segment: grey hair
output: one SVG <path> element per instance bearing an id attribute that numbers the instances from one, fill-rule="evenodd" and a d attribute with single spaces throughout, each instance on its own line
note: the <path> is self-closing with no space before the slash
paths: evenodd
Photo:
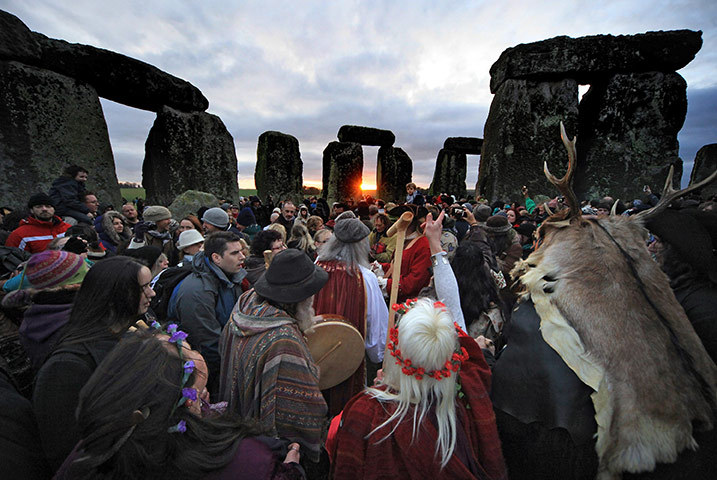
<path id="1" fill-rule="evenodd" d="M 369 254 L 370 250 L 368 237 L 357 242 L 349 243 L 345 243 L 339 240 L 336 235 L 332 235 L 331 237 L 321 250 L 318 256 L 318 260 L 323 261 L 329 261 L 334 260 L 344 262 L 347 266 L 352 267 L 362 266 L 366 268 L 370 268 L 369 259 Z"/>

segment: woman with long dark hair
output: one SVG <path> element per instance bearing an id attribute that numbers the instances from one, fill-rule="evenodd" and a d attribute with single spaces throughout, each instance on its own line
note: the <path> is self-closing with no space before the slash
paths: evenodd
<path id="1" fill-rule="evenodd" d="M 490 271 L 489 263 L 485 258 L 485 252 L 478 243 L 470 241 L 460 243 L 451 265 L 458 284 L 461 303 L 461 309 L 470 335 L 474 337 L 481 335 L 494 342 L 498 342 L 506 314 L 505 308 L 495 281 Z"/>
<path id="2" fill-rule="evenodd" d="M 147 312 L 151 298 L 155 295 L 149 284 L 152 278 L 149 269 L 129 257 L 117 256 L 98 263 L 88 272 L 76 296 L 69 320 L 60 334 L 57 345 L 38 373 L 33 396 L 33 403 L 37 419 L 44 451 L 52 468 L 56 469 L 72 449 L 79 437 L 74 415 L 80 390 L 109 351 L 116 345 L 120 338 L 139 317 Z"/>
<path id="3" fill-rule="evenodd" d="M 202 415 L 202 395 L 207 379 L 207 367 L 201 355 L 163 333 L 138 333 L 123 340 L 104 360 L 82 390 L 77 411 L 80 442 L 58 472 L 58 479 L 115 479 L 138 478 L 169 479 L 227 478 L 238 479 L 283 479 L 304 478 L 299 463 L 298 444 L 287 446 L 280 441 L 266 437 L 258 437 L 254 428 L 225 415 Z M 283 451 L 278 457 L 272 450 Z M 288 463 L 280 463 L 285 456 Z"/>

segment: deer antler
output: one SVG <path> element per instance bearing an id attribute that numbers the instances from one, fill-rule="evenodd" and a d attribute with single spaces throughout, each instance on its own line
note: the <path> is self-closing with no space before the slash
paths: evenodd
<path id="1" fill-rule="evenodd" d="M 570 208 L 570 212 L 567 218 L 581 215 L 581 211 L 576 197 L 571 185 L 573 176 L 575 172 L 577 155 L 575 144 L 577 143 L 575 135 L 572 140 L 569 140 L 562 121 L 560 123 L 561 139 L 568 153 L 568 167 L 564 178 L 558 179 L 551 174 L 548 168 L 547 161 L 544 164 L 544 173 L 549 181 L 558 188 L 568 202 Z"/>
<path id="2" fill-rule="evenodd" d="M 667 179 L 661 197 L 655 206 L 647 210 L 642 211 L 634 215 L 635 219 L 644 223 L 649 219 L 661 213 L 675 200 L 690 192 L 706 185 L 717 179 L 717 169 L 708 177 L 699 182 L 680 190 L 675 190 L 672 186 L 674 171 L 674 166 L 671 164 Z"/>

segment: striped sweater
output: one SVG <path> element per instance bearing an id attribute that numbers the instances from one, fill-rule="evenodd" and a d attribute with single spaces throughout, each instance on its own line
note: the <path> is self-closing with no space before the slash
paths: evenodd
<path id="1" fill-rule="evenodd" d="M 229 402 L 229 409 L 246 419 L 254 419 L 269 434 L 276 435 L 300 443 L 303 452 L 311 461 L 318 461 L 327 411 L 327 406 L 318 387 L 319 369 L 314 363 L 305 341 L 293 318 L 284 312 L 264 302 L 260 302 L 253 289 L 241 295 L 222 333 L 219 346 L 221 359 L 220 398 Z"/>

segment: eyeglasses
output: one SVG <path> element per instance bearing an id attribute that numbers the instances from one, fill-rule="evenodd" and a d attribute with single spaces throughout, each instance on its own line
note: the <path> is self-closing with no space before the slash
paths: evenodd
<path id="1" fill-rule="evenodd" d="M 149 292 L 153 292 L 153 290 L 151 286 L 151 282 L 148 282 L 148 283 L 141 285 L 140 284 L 140 288 L 144 294 L 147 294 Z"/>

